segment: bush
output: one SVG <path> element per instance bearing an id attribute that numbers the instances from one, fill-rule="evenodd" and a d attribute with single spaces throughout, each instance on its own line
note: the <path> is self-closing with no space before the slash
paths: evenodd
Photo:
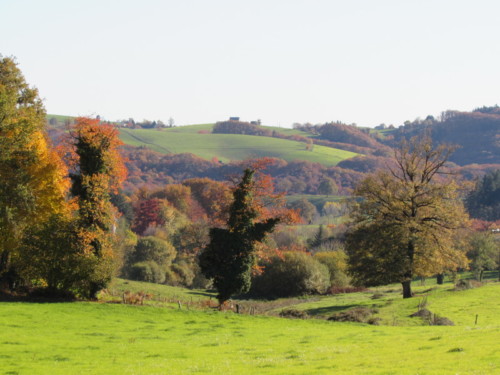
<path id="1" fill-rule="evenodd" d="M 263 264 L 264 268 L 263 274 L 255 277 L 252 283 L 252 293 L 264 297 L 285 297 L 319 293 L 324 293 L 329 285 L 330 276 L 327 267 L 316 260 L 308 254 L 300 252 L 285 252 L 282 258 L 277 256 L 273 257 L 267 262 Z"/>
<path id="2" fill-rule="evenodd" d="M 191 287 L 193 281 L 195 277 L 195 274 L 192 265 L 189 264 L 185 262 L 182 261 L 178 263 L 174 263 L 171 267 L 171 270 L 177 274 L 178 276 L 179 284 L 184 286 L 187 287 Z"/>
<path id="3" fill-rule="evenodd" d="M 139 262 L 132 265 L 130 269 L 129 274 L 130 279 L 140 281 L 155 283 L 163 283 L 165 280 L 165 273 L 157 263 L 153 261 L 147 261 L 145 262 Z"/>
<path id="4" fill-rule="evenodd" d="M 479 287 L 483 285 L 482 283 L 475 280 L 468 280 L 460 279 L 455 285 L 454 290 L 458 291 L 463 290 L 471 289 Z"/>
<path id="5" fill-rule="evenodd" d="M 371 309 L 363 307 L 360 307 L 349 310 L 337 313 L 328 318 L 329 321 L 346 322 L 356 322 L 365 323 L 370 322 L 370 324 L 374 324 L 378 323 L 378 319 L 371 317 L 371 315 L 375 312 Z"/>
<path id="6" fill-rule="evenodd" d="M 139 239 L 134 251 L 131 255 L 131 259 L 130 263 L 145 262 L 153 261 L 158 265 L 164 268 L 168 267 L 171 263 L 176 254 L 175 248 L 168 242 L 156 237 L 148 236 Z"/>
<path id="7" fill-rule="evenodd" d="M 435 314 L 431 322 L 431 325 L 440 326 L 454 326 L 454 322 L 453 322 L 449 319 L 445 317 L 440 317 L 436 315 Z"/>
<path id="8" fill-rule="evenodd" d="M 280 312 L 279 316 L 282 317 L 288 318 L 303 319 L 308 319 L 309 317 L 309 315 L 304 311 L 302 311 L 294 309 L 288 309 Z"/>
<path id="9" fill-rule="evenodd" d="M 350 279 L 347 275 L 347 256 L 343 250 L 336 250 L 338 251 L 323 252 L 319 252 L 314 255 L 314 258 L 323 264 L 327 266 L 330 274 L 330 280 L 331 286 L 340 287 L 344 287 L 349 285 Z"/>

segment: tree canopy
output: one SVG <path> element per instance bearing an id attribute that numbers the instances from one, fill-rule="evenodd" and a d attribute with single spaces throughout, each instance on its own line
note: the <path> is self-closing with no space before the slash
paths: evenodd
<path id="1" fill-rule="evenodd" d="M 45 133 L 45 110 L 36 88 L 29 87 L 13 58 L 4 58 L 0 57 L 0 279 L 7 273 L 17 272 L 13 269 L 16 258 L 20 257 L 18 250 L 26 228 L 36 226 L 45 221 L 52 215 L 64 212 L 67 208 L 64 201 L 69 182 L 66 178 L 66 170 L 57 153 L 51 148 Z"/>
<path id="2" fill-rule="evenodd" d="M 462 202 L 459 198 L 456 184 L 452 181 L 440 178 L 446 162 L 453 148 L 443 145 L 433 148 L 430 139 L 413 138 L 409 141 L 403 141 L 395 151 L 394 165 L 387 170 L 376 173 L 363 180 L 353 193 L 361 199 L 354 205 L 352 213 L 354 223 L 347 236 L 346 248 L 350 262 L 350 270 L 357 282 L 369 286 L 401 281 L 403 287 L 403 298 L 411 297 L 411 279 L 416 276 L 428 276 L 466 265 L 466 256 L 455 246 L 454 235 L 456 230 L 462 227 L 467 218 Z"/>
<path id="3" fill-rule="evenodd" d="M 467 198 L 467 207 L 471 217 L 491 221 L 500 220 L 500 170 L 495 170 L 485 175 L 482 179 L 477 182 L 475 189 L 471 192 Z"/>

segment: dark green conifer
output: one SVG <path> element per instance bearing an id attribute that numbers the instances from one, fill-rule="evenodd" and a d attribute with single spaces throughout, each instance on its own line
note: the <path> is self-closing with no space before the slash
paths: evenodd
<path id="1" fill-rule="evenodd" d="M 246 168 L 242 179 L 233 194 L 234 200 L 230 208 L 230 215 L 227 229 L 215 228 L 210 228 L 210 242 L 200 255 L 200 267 L 206 277 L 213 280 L 214 286 L 218 292 L 217 297 L 221 305 L 233 295 L 249 292 L 251 283 L 251 270 L 256 261 L 255 246 L 256 242 L 262 241 L 267 233 L 271 232 L 279 221 L 277 217 L 260 222 L 256 222 L 259 214 L 253 203 L 254 184 L 253 179 L 254 171 Z"/>

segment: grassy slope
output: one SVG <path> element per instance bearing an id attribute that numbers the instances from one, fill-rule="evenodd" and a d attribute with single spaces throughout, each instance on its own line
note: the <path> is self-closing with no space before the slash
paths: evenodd
<path id="1" fill-rule="evenodd" d="M 135 146 L 146 146 L 156 151 L 164 153 L 180 153 L 189 152 L 197 155 L 205 159 L 211 159 L 215 157 L 224 162 L 232 160 L 243 160 L 247 158 L 268 156 L 281 158 L 288 161 L 297 160 L 303 160 L 320 163 L 329 166 L 335 165 L 342 160 L 356 156 L 357 154 L 347 151 L 315 145 L 313 151 L 307 151 L 304 143 L 275 138 L 243 135 L 213 134 L 199 134 L 190 130 L 193 126 L 165 130 L 125 129 L 120 130 L 122 140 L 127 144 Z M 209 125 L 196 125 L 197 130 L 209 130 Z"/>
<path id="2" fill-rule="evenodd" d="M 457 325 L 470 326 L 474 325 L 476 314 L 480 315 L 477 323 L 482 326 L 500 326 L 500 302 L 498 302 L 498 296 L 500 292 L 500 283 L 492 283 L 477 289 L 458 291 L 454 291 L 451 282 L 440 286 L 427 282 L 425 286 L 419 286 L 417 282 L 412 288 L 416 294 L 415 298 L 402 300 L 401 295 L 401 287 L 397 285 L 375 288 L 371 288 L 369 292 L 346 294 L 323 297 L 318 301 L 302 303 L 291 307 L 303 310 L 316 317 L 327 317 L 337 312 L 359 306 L 372 307 L 380 310 L 375 316 L 380 317 L 382 325 L 396 325 L 411 326 L 426 325 L 427 323 L 418 318 L 412 318 L 408 316 L 417 311 L 419 303 L 423 301 L 424 295 L 428 299 L 426 308 L 434 313 L 449 318 Z M 375 293 L 381 294 L 382 298 L 372 299 Z"/>
<path id="3" fill-rule="evenodd" d="M 322 320 L 292 320 L 261 316 L 236 315 L 230 312 L 224 313 L 167 308 L 95 303 L 0 303 L 0 372 L 6 374 L 190 374 L 198 373 L 209 374 L 424 374 L 494 374 L 500 365 L 498 338 L 500 333 L 500 308 L 498 301 L 499 283 L 493 283 L 481 288 L 459 292 L 449 292 L 449 283 L 429 298 L 430 309 L 439 312 L 440 308 L 446 311 L 444 315 L 457 322 L 455 327 L 432 327 L 374 326 L 346 323 L 335 323 Z M 387 293 L 396 299 L 388 306 L 403 315 L 415 309 L 417 299 L 403 301 L 398 293 L 388 288 Z M 157 292 L 188 296 L 190 291 L 155 286 Z M 113 287 L 136 289 L 149 285 L 121 281 Z M 353 294 L 340 297 L 353 299 L 347 305 L 362 305 L 361 297 Z M 480 317 L 478 325 L 474 326 L 470 318 L 479 311 Z M 370 303 L 383 302 L 370 299 Z"/>
<path id="4" fill-rule="evenodd" d="M 500 364 L 497 337 L 500 332 L 498 327 L 377 327 L 319 321 L 297 321 L 268 317 L 239 316 L 231 313 L 216 313 L 118 305 L 84 303 L 64 304 L 34 304 L 4 303 L 0 312 L 0 337 L 2 370 L 7 374 L 183 374 L 201 373 L 206 374 L 328 374 L 334 373 L 351 374 L 454 374 L 458 373 L 493 374 Z"/>

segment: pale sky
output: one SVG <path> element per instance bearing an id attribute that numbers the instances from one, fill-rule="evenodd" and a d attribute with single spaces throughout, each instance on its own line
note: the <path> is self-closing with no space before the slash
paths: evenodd
<path id="1" fill-rule="evenodd" d="M 0 53 L 5 56 L 15 56 L 28 82 L 39 89 L 49 113 L 71 115 L 98 115 L 109 120 L 129 118 L 167 121 L 171 116 L 178 125 L 212 122 L 239 115 L 244 120 L 260 119 L 267 125 L 289 127 L 295 122 L 321 123 L 338 120 L 363 126 L 373 126 L 383 123 L 395 125 L 449 109 L 471 110 L 479 106 L 500 104 L 500 0 L 228 0 L 42 0 L 0 0 Z"/>

